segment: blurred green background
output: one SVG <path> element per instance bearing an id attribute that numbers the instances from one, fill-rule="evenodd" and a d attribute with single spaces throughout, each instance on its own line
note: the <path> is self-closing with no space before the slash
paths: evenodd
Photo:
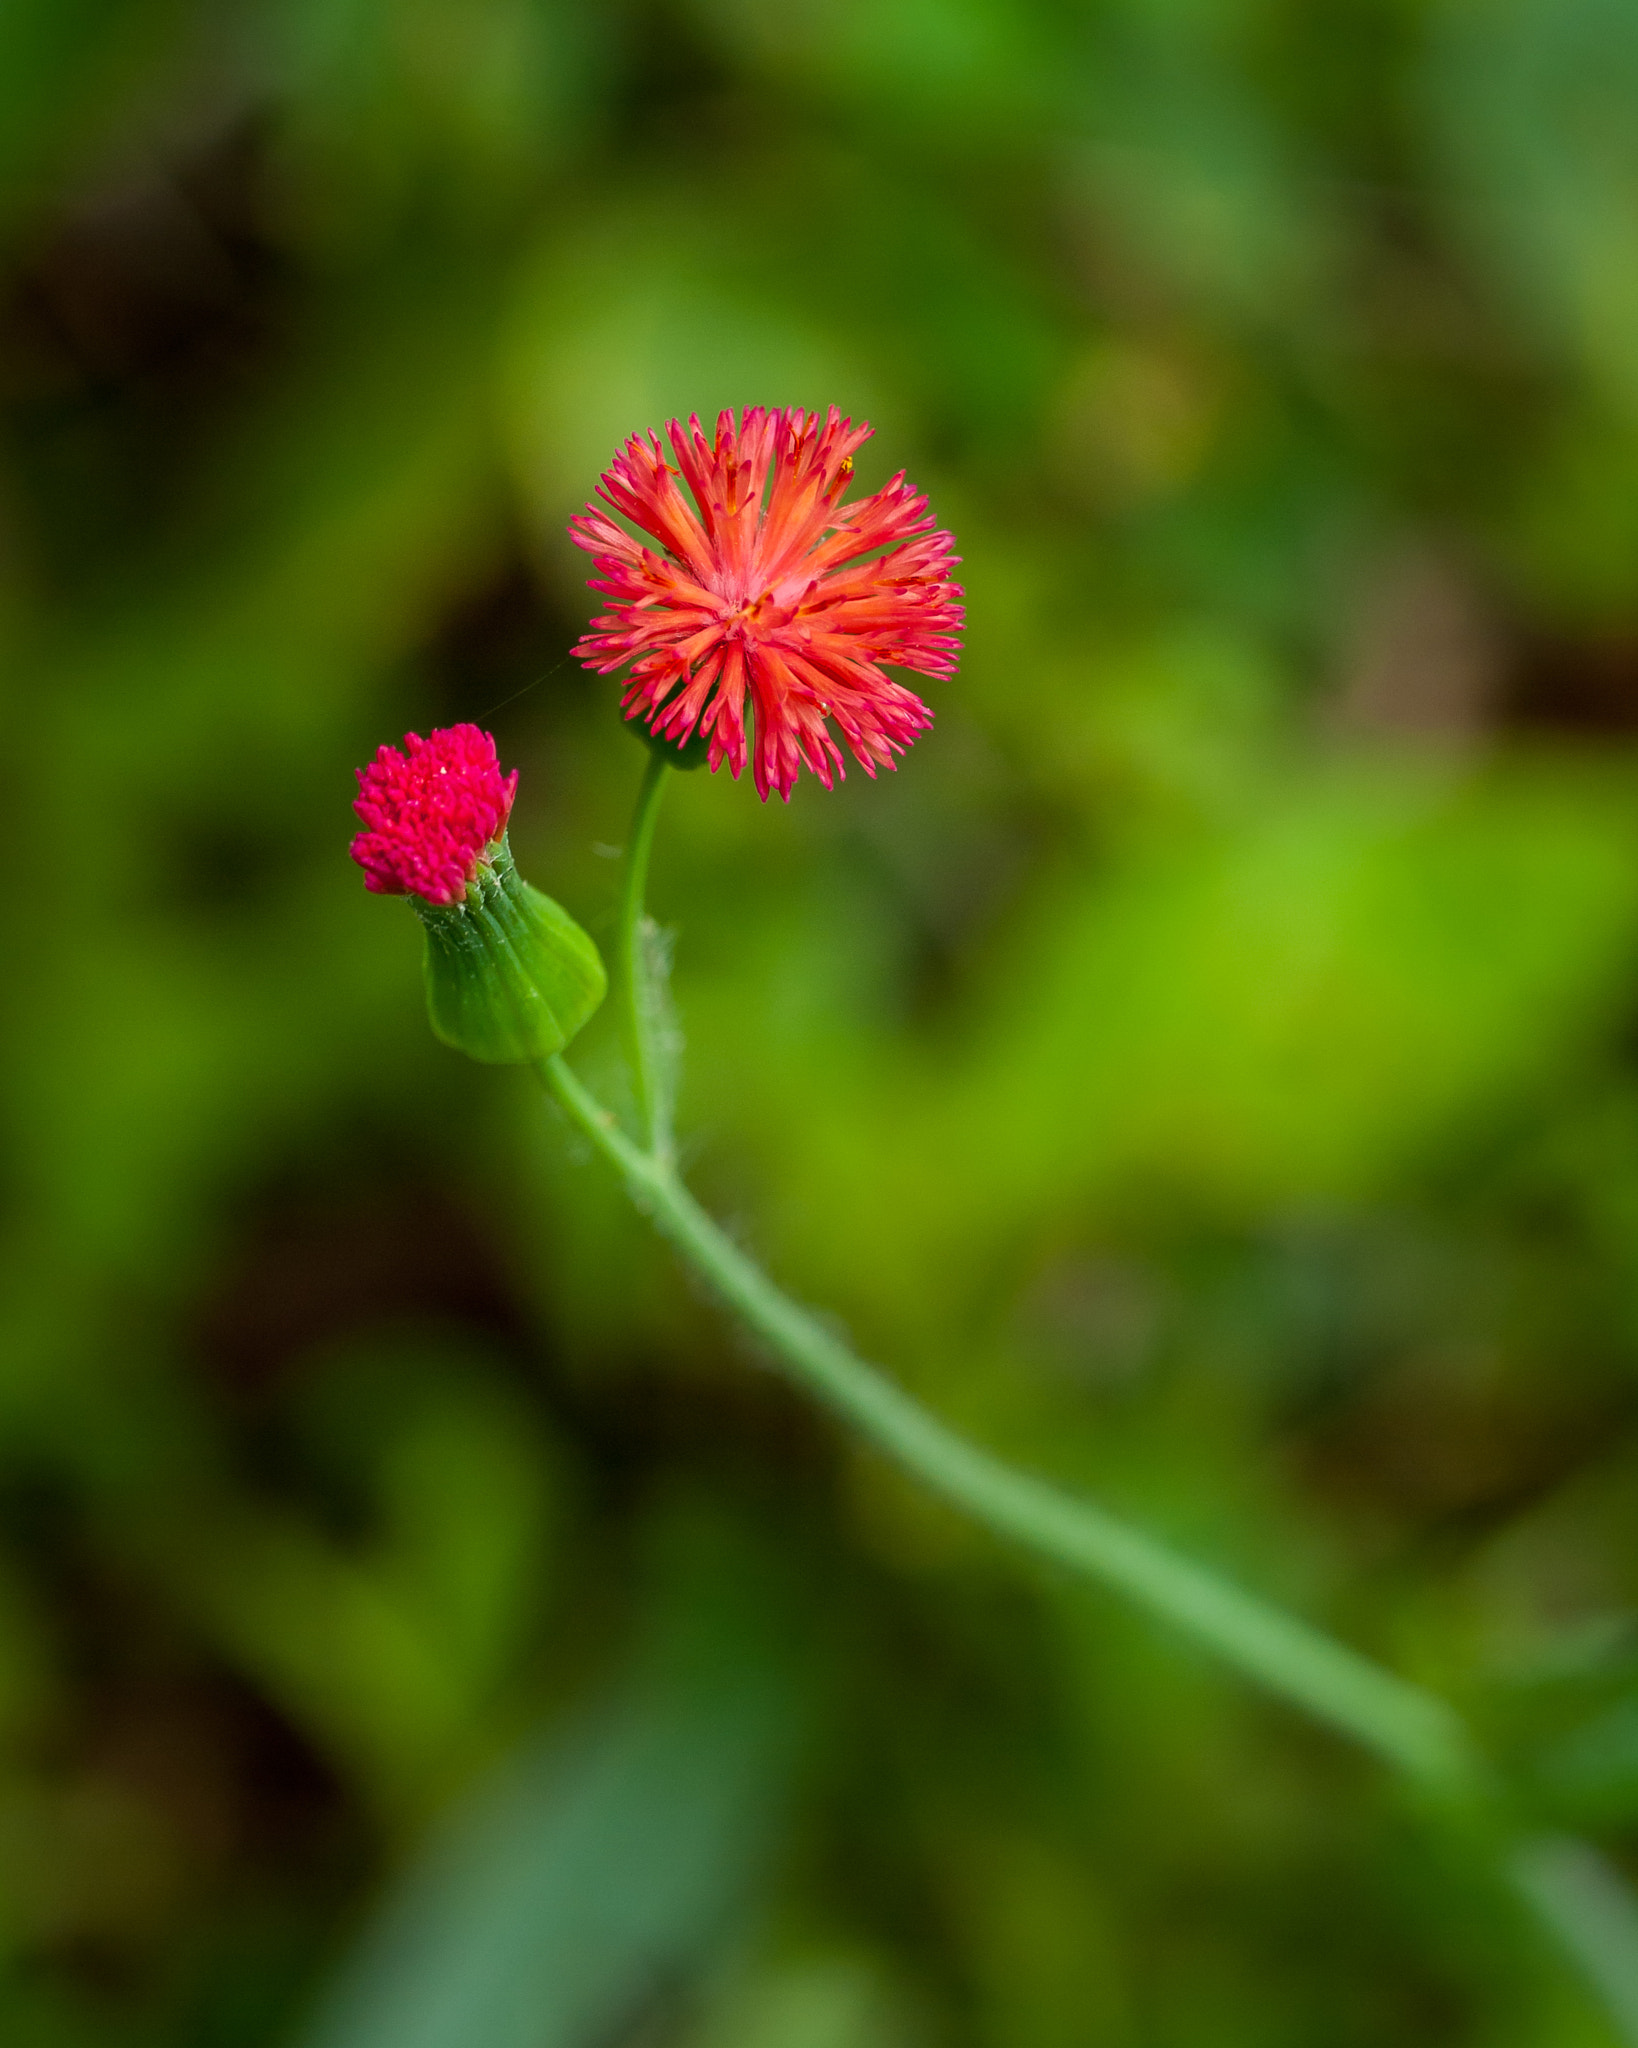
<path id="1" fill-rule="evenodd" d="M 520 1075 L 463 1064 L 425 1028 L 414 919 L 365 893 L 346 856 L 353 766 L 407 727 L 481 719 L 524 775 L 513 839 L 525 871 L 604 938 L 640 751 L 568 649 L 591 607 L 563 527 L 624 435 L 696 408 L 832 402 L 876 424 L 860 483 L 906 468 L 962 543 L 969 652 L 899 775 L 766 806 L 725 778 L 677 777 L 661 824 L 653 906 L 676 927 L 693 1182 L 775 1272 L 942 1412 L 1450 1695 L 1483 1731 L 1528 1822 L 1638 1852 L 1638 8 L 1601 0 L 4 0 L 0 7 L 0 846 L 0 2038 L 8 2048 L 1597 2048 L 1607 2025 L 1489 1870 L 1361 1759 L 1105 1599 L 1010 1556 L 849 1445 L 762 1370 Z M 576 1055 L 610 1086 L 606 1031 Z"/>

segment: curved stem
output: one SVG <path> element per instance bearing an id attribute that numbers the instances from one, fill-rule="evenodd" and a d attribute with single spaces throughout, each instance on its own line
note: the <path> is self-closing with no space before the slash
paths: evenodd
<path id="1" fill-rule="evenodd" d="M 1090 1502 L 1007 1465 L 960 1436 L 849 1349 L 776 1287 L 695 1202 L 669 1162 L 637 1148 L 558 1055 L 537 1069 L 550 1093 L 623 1179 L 634 1202 L 769 1347 L 783 1375 L 840 1414 L 897 1462 L 989 1528 L 1121 1593 L 1214 1651 L 1254 1681 L 1374 1752 L 1476 1828 L 1477 1839 L 1601 2004 L 1617 2041 L 1638 2048 L 1638 1907 L 1617 1870 L 1587 1844 L 1567 1839 L 1517 1839 L 1464 1722 L 1444 1700 L 1390 1673 L 1300 1620 L 1194 1564 Z"/>
<path id="2" fill-rule="evenodd" d="M 1615 1869 L 1586 1844 L 1558 1839 L 1519 1840 L 1495 1794 L 1485 1761 L 1453 1708 L 1299 1620 L 1199 1566 L 1087 1500 L 1012 1467 L 963 1438 L 847 1347 L 777 1287 L 696 1202 L 674 1170 L 657 985 L 645 947 L 644 887 L 665 763 L 655 755 L 644 778 L 633 823 L 620 909 L 619 956 L 643 1145 L 635 1144 L 558 1055 L 536 1069 L 549 1092 L 622 1178 L 633 1201 L 768 1347 L 780 1372 L 847 1420 L 889 1457 L 992 1530 L 1120 1592 L 1208 1647 L 1260 1685 L 1357 1741 L 1478 1826 L 1514 1888 L 1594 1990 L 1621 2041 L 1638 2048 L 1638 1909 Z"/>
<path id="3" fill-rule="evenodd" d="M 625 1034 L 632 1075 L 639 1137 L 649 1150 L 669 1154 L 670 1140 L 662 1110 L 664 1095 L 649 991 L 650 981 L 643 949 L 647 876 L 658 811 L 669 766 L 657 750 L 651 750 L 636 802 L 626 848 L 617 933 L 617 956 Z"/>
<path id="4" fill-rule="evenodd" d="M 777 1288 L 706 1214 L 668 1164 L 637 1148 L 559 1057 L 540 1070 L 550 1092 L 622 1177 L 634 1201 L 768 1346 L 784 1375 L 839 1413 L 897 1462 L 987 1526 L 1078 1572 L 1100 1579 L 1207 1645 L 1259 1683 L 1362 1743 L 1415 1779 L 1450 1796 L 1465 1797 L 1482 1788 L 1482 1769 L 1466 1732 L 1452 1708 L 1305 1624 L 1195 1565 L 1095 1505 L 1009 1466 L 968 1442 L 850 1350 Z"/>

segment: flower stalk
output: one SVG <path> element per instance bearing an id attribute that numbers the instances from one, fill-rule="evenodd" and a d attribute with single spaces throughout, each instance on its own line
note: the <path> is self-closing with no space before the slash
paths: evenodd
<path id="1" fill-rule="evenodd" d="M 1484 1776 L 1476 1752 L 1452 1708 L 1305 1624 L 1182 1558 L 1093 1504 L 1009 1466 L 963 1438 L 847 1347 L 775 1285 L 694 1199 L 676 1171 L 670 1128 L 662 995 L 645 955 L 646 883 L 667 764 L 653 753 L 643 776 L 625 858 L 618 928 L 622 1022 L 631 1057 L 639 1142 L 633 1141 L 558 1055 L 537 1064 L 550 1094 L 622 1179 L 633 1202 L 762 1341 L 785 1376 L 857 1429 L 898 1464 L 995 1532 L 1074 1570 L 1098 1578 L 1202 1641 L 1260 1684 L 1368 1747 L 1417 1782 L 1453 1797 L 1472 1794 Z"/>
<path id="2" fill-rule="evenodd" d="M 645 888 L 665 764 L 656 760 L 644 776 L 627 853 L 619 921 L 620 992 L 634 1072 L 641 1142 L 635 1142 L 558 1054 L 535 1063 L 544 1088 L 621 1179 L 633 1203 L 763 1344 L 776 1370 L 851 1426 L 900 1467 L 997 1535 L 1115 1592 L 1222 1658 L 1250 1681 L 1376 1755 L 1464 1831 L 1513 1899 L 1533 1916 L 1602 2007 L 1615 2041 L 1638 2048 L 1638 1910 L 1620 1872 L 1591 1844 L 1520 1831 L 1487 1760 L 1451 1704 L 1182 1555 L 1084 1498 L 1014 1468 L 960 1435 L 850 1349 L 775 1284 L 697 1203 L 677 1172 L 671 1140 L 663 1000 L 646 948 Z"/>
<path id="3" fill-rule="evenodd" d="M 638 1132 L 649 1154 L 668 1164 L 673 1156 L 669 1082 L 665 1069 L 666 1049 L 661 1041 L 663 1021 L 657 1010 L 658 978 L 650 972 L 645 948 L 658 940 L 644 907 L 650 856 L 668 765 L 657 749 L 649 757 L 635 807 L 626 850 L 618 918 L 617 969 L 621 983 L 623 1027 L 631 1073 Z"/>
<path id="4" fill-rule="evenodd" d="M 780 1290 L 699 1206 L 668 1161 L 633 1143 L 559 1055 L 539 1068 L 545 1085 L 573 1122 L 620 1175 L 633 1202 L 766 1345 L 783 1375 L 852 1425 L 898 1464 L 986 1526 L 1059 1564 L 1099 1579 L 1203 1642 L 1260 1684 L 1368 1747 L 1417 1782 L 1452 1799 L 1470 1795 L 1483 1783 L 1480 1762 L 1457 1716 L 1444 1702 L 1171 1551 L 1092 1504 L 1009 1466 L 963 1438 L 849 1349 Z"/>

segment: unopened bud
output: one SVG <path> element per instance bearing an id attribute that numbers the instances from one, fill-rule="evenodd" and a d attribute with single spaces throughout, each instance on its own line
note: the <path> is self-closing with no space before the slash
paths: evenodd
<path id="1" fill-rule="evenodd" d="M 596 945 L 564 909 L 520 878 L 510 852 L 506 831 L 518 776 L 501 776 L 493 738 L 473 725 L 459 725 L 422 737 L 406 734 L 404 752 L 385 746 L 360 774 L 355 810 L 365 828 L 350 847 L 371 891 L 407 895 L 425 929 L 425 986 L 432 1029 L 441 1040 L 484 1062 L 533 1062 L 560 1051 L 592 1016 L 606 992 L 606 975 Z"/>

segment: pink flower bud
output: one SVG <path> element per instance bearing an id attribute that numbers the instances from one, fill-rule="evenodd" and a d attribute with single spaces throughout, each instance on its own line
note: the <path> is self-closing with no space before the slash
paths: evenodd
<path id="1" fill-rule="evenodd" d="M 427 739 L 407 733 L 403 752 L 384 744 L 368 766 L 358 771 L 359 794 L 353 808 L 366 829 L 351 842 L 350 855 L 364 869 L 367 889 L 379 893 L 414 895 L 446 907 L 464 897 L 489 849 L 504 836 L 518 782 L 518 771 L 502 778 L 494 738 L 471 723 L 433 731 Z"/>

